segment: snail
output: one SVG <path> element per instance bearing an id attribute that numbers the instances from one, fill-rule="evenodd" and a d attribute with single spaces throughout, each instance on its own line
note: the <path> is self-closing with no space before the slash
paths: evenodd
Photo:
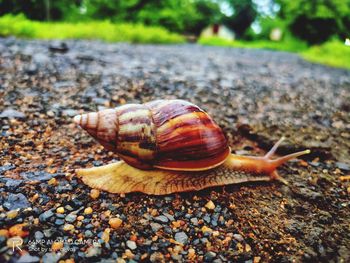
<path id="1" fill-rule="evenodd" d="M 122 160 L 118 162 L 98 167 L 82 169 L 77 169 L 76 173 L 87 186 L 115 193 L 143 192 L 148 194 L 161 195 L 177 192 L 193 191 L 211 187 L 253 181 L 266 181 L 274 179 L 281 179 L 275 169 L 287 161 L 311 152 L 307 150 L 294 153 L 275 159 L 271 159 L 277 148 L 281 144 L 283 136 L 264 157 L 250 156 L 244 156 L 232 154 L 226 138 L 222 130 L 207 113 L 197 106 L 184 100 L 157 100 L 142 104 L 127 104 L 111 109 L 106 109 L 96 112 L 74 116 L 74 122 L 85 130 L 108 150 L 117 154 Z"/>

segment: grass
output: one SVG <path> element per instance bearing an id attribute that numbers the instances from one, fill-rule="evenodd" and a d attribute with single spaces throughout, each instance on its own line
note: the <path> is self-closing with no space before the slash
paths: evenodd
<path id="1" fill-rule="evenodd" d="M 50 39 L 98 39 L 109 42 L 149 43 L 156 43 L 160 44 L 173 43 L 185 43 L 184 37 L 170 32 L 163 28 L 146 26 L 139 24 L 134 24 L 120 23 L 116 24 L 109 21 L 94 21 L 78 23 L 55 22 L 41 22 L 28 20 L 22 15 L 5 15 L 0 18 L 0 36 L 14 36 L 27 38 Z M 200 38 L 198 43 L 204 45 L 246 48 L 255 48 L 284 51 L 297 53 L 307 60 L 314 62 L 336 67 L 346 68 L 350 69 L 350 48 L 339 41 L 331 41 L 319 46 L 308 47 L 306 43 L 293 39 L 286 40 L 279 42 L 275 42 L 263 40 L 249 41 L 231 41 L 215 37 L 208 38 Z"/>
<path id="2" fill-rule="evenodd" d="M 7 15 L 0 17 L 0 36 L 14 36 L 27 38 L 50 39 L 98 39 L 109 42 L 149 43 L 157 43 L 161 44 L 168 43 L 181 43 L 185 42 L 184 37 L 174 33 L 172 33 L 161 27 L 146 26 L 139 24 L 133 24 L 121 23 L 115 24 L 109 21 L 93 21 L 80 23 L 52 22 L 41 22 L 28 20 L 22 15 Z"/>
<path id="3" fill-rule="evenodd" d="M 200 38 L 198 42 L 203 45 L 220 46 L 232 47 L 245 48 L 254 48 L 263 49 L 276 50 L 283 51 L 294 52 L 307 49 L 307 45 L 302 42 L 294 40 L 286 42 L 276 42 L 264 40 L 246 41 L 241 41 L 234 40 L 236 41 L 227 40 L 217 37 L 208 37 L 206 38 Z"/>
<path id="4" fill-rule="evenodd" d="M 216 37 L 211 37 L 209 38 L 200 38 L 199 43 L 203 45 L 218 46 L 232 47 L 245 48 L 254 48 L 274 50 L 284 51 L 298 53 L 300 56 L 309 61 L 335 67 L 344 68 L 350 69 L 350 47 L 345 45 L 339 41 L 331 41 L 319 46 L 315 46 L 309 47 L 305 43 L 295 40 L 276 42 L 260 40 L 254 41 L 231 41 L 223 39 Z"/>
<path id="5" fill-rule="evenodd" d="M 301 56 L 308 60 L 312 62 L 323 64 L 331 66 L 345 68 L 350 69 L 350 47 L 346 46 L 342 43 L 338 41 L 332 41 L 324 44 L 320 46 L 314 46 L 305 51 L 301 52 Z"/>

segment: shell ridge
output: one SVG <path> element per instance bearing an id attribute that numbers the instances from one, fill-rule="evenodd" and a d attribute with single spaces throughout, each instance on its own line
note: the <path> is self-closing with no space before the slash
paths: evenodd
<path id="1" fill-rule="evenodd" d="M 147 104 L 143 104 L 149 111 L 151 123 L 152 131 L 154 138 L 154 149 L 155 153 L 154 158 L 157 159 L 158 155 L 158 149 L 157 132 L 157 128 L 158 128 L 155 123 L 153 114 L 152 110 Z M 154 164 L 154 161 L 153 162 Z"/>

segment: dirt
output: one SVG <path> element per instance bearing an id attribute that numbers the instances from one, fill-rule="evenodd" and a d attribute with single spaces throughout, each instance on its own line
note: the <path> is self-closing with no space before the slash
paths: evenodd
<path id="1" fill-rule="evenodd" d="M 0 43 L 0 205 L 0 262 L 27 262 L 69 260 L 77 262 L 148 262 L 188 261 L 227 262 L 348 262 L 350 258 L 350 183 L 346 176 L 350 175 L 350 71 L 309 63 L 294 54 L 260 50 L 207 47 L 196 45 L 143 45 L 113 44 L 85 41 L 52 42 L 19 40 L 14 38 L 1 38 Z M 118 160 L 117 156 L 106 151 L 72 123 L 72 118 L 75 114 L 131 103 L 141 103 L 156 99 L 170 99 L 175 98 L 188 100 L 204 108 L 223 129 L 229 140 L 231 147 L 235 153 L 263 155 L 282 135 L 288 137 L 277 153 L 282 154 L 310 148 L 312 154 L 282 166 L 278 173 L 290 183 L 286 186 L 278 182 L 250 183 L 213 188 L 202 191 L 164 196 L 150 196 L 138 193 L 118 195 L 101 192 L 97 200 L 91 197 L 89 188 L 76 178 L 74 169 L 106 164 Z M 119 217 L 123 223 L 118 229 L 110 228 L 109 219 Z M 11 247 L 11 238 L 18 236 L 22 239 L 21 250 Z M 53 239 L 63 243 L 63 248 L 51 245 Z M 215 209 L 207 209 L 206 204 L 211 200 Z M 92 207 L 92 213 L 83 212 L 88 207 Z M 64 213 L 57 212 L 58 207 L 64 207 Z M 14 233 L 13 226 L 23 230 Z M 84 239 L 90 242 L 70 242 Z"/>

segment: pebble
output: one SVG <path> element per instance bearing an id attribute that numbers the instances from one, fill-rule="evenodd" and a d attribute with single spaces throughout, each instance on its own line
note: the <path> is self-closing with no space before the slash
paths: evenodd
<path id="1" fill-rule="evenodd" d="M 38 181 L 42 182 L 47 181 L 51 179 L 55 176 L 57 176 L 57 174 L 52 174 L 45 171 L 36 171 L 34 172 L 23 172 L 20 174 L 22 178 L 23 178 L 29 181 Z"/>
<path id="2" fill-rule="evenodd" d="M 44 213 L 40 214 L 39 219 L 41 222 L 45 222 L 50 218 L 55 215 L 54 214 L 51 210 L 47 210 L 49 211 L 45 211 Z"/>
<path id="3" fill-rule="evenodd" d="M 8 212 L 7 212 L 6 216 L 8 219 L 12 219 L 16 217 L 17 217 L 18 213 L 18 210 L 12 210 Z"/>
<path id="4" fill-rule="evenodd" d="M 44 238 L 44 234 L 40 231 L 36 231 L 34 235 L 34 236 L 36 240 L 40 240 Z"/>
<path id="5" fill-rule="evenodd" d="M 36 263 L 40 261 L 40 258 L 36 256 L 33 256 L 28 253 L 24 254 L 15 262 L 18 263 Z"/>
<path id="6" fill-rule="evenodd" d="M 52 251 L 56 252 L 62 249 L 64 245 L 63 241 L 56 241 L 52 243 L 51 247 Z"/>
<path id="7" fill-rule="evenodd" d="M 64 231 L 69 231 L 74 230 L 75 226 L 74 228 L 74 225 L 70 224 L 65 224 L 63 228 Z"/>
<path id="8" fill-rule="evenodd" d="M 188 237 L 186 233 L 184 232 L 179 232 L 175 234 L 175 240 L 180 243 L 185 245 L 185 243 L 186 245 L 188 241 Z"/>
<path id="9" fill-rule="evenodd" d="M 47 263 L 57 263 L 59 260 L 61 256 L 61 254 L 60 253 L 56 253 L 52 252 L 50 253 L 46 253 L 42 258 L 42 262 Z"/>
<path id="10" fill-rule="evenodd" d="M 92 213 L 93 211 L 91 207 L 88 207 L 84 209 L 84 214 L 88 215 Z"/>
<path id="11" fill-rule="evenodd" d="M 110 239 L 110 228 L 106 228 L 103 232 L 101 238 L 105 243 L 108 243 Z"/>
<path id="12" fill-rule="evenodd" d="M 63 116 L 73 117 L 79 114 L 80 113 L 76 110 L 72 109 L 65 109 L 67 110 L 63 110 L 62 113 Z"/>
<path id="13" fill-rule="evenodd" d="M 53 178 L 49 180 L 48 183 L 49 185 L 53 185 L 54 186 L 58 185 L 58 183 L 56 179 L 57 178 Z"/>
<path id="14" fill-rule="evenodd" d="M 161 223 L 167 223 L 169 220 L 166 216 L 162 215 L 155 217 L 154 220 Z"/>
<path id="15" fill-rule="evenodd" d="M 85 236 L 85 237 L 89 238 L 94 236 L 94 234 L 89 230 L 87 230 L 84 232 Z"/>
<path id="16" fill-rule="evenodd" d="M 13 226 L 12 225 L 9 229 L 9 235 L 12 236 L 16 236 L 25 237 L 30 234 L 29 233 L 26 229 L 25 231 L 24 228 L 25 228 L 27 224 L 25 223 L 21 223 L 23 224 L 17 224 Z"/>
<path id="17" fill-rule="evenodd" d="M 346 172 L 350 171 L 350 165 L 345 163 L 339 162 L 334 163 L 336 164 L 336 167 L 344 171 L 348 171 Z"/>
<path id="18" fill-rule="evenodd" d="M 90 197 L 95 200 L 100 196 L 100 191 L 96 189 L 92 189 L 90 192 Z"/>
<path id="19" fill-rule="evenodd" d="M 136 249 L 137 247 L 136 243 L 134 241 L 128 240 L 126 243 L 128 247 L 132 250 Z"/>
<path id="20" fill-rule="evenodd" d="M 164 255 L 162 253 L 158 252 L 153 252 L 155 253 L 151 254 L 150 258 L 150 262 L 165 262 L 164 259 Z"/>
<path id="21" fill-rule="evenodd" d="M 163 227 L 161 224 L 157 223 L 152 223 L 150 224 L 153 232 L 156 232 Z"/>
<path id="22" fill-rule="evenodd" d="M 7 237 L 9 236 L 9 231 L 6 229 L 0 229 L 0 236 Z"/>
<path id="23" fill-rule="evenodd" d="M 233 234 L 233 238 L 240 242 L 243 242 L 244 240 L 244 238 L 239 234 Z"/>
<path id="24" fill-rule="evenodd" d="M 55 221 L 55 225 L 59 226 L 64 225 L 65 221 L 62 219 L 56 219 Z"/>
<path id="25" fill-rule="evenodd" d="M 209 262 L 210 262 L 215 258 L 217 254 L 214 252 L 211 251 L 207 252 L 204 256 L 204 261 Z"/>
<path id="26" fill-rule="evenodd" d="M 5 172 L 16 168 L 16 166 L 12 164 L 10 164 L 6 165 L 0 166 L 0 175 L 1 175 Z M 7 178 L 10 179 L 12 178 Z"/>
<path id="27" fill-rule="evenodd" d="M 193 225 L 196 226 L 198 225 L 198 218 L 191 218 L 190 220 Z"/>
<path id="28" fill-rule="evenodd" d="M 64 53 L 68 52 L 69 49 L 67 44 L 64 42 L 59 42 L 56 41 L 52 42 L 49 46 L 49 50 L 52 52 Z"/>
<path id="29" fill-rule="evenodd" d="M 86 256 L 87 258 L 96 257 L 100 255 L 101 253 L 101 248 L 93 246 L 92 246 L 88 248 L 86 252 Z"/>
<path id="30" fill-rule="evenodd" d="M 193 248 L 189 248 L 188 251 L 188 259 L 190 260 L 194 260 L 194 259 L 196 255 L 195 250 Z"/>
<path id="31" fill-rule="evenodd" d="M 123 256 L 124 257 L 128 258 L 130 260 L 134 258 L 136 256 L 130 251 L 132 250 L 126 249 Z"/>
<path id="32" fill-rule="evenodd" d="M 65 221 L 70 222 L 68 223 L 72 223 L 76 221 L 77 217 L 77 215 L 73 214 L 69 214 L 65 217 Z"/>
<path id="33" fill-rule="evenodd" d="M 20 208 L 25 208 L 30 207 L 30 204 L 26 197 L 21 193 L 15 194 L 10 193 L 7 198 L 3 204 L 3 207 L 7 209 L 8 210 L 14 210 Z"/>
<path id="34" fill-rule="evenodd" d="M 0 118 L 7 118 L 11 119 L 15 118 L 20 119 L 25 119 L 26 117 L 27 116 L 23 113 L 19 111 L 9 108 L 10 109 L 6 109 L 0 113 Z"/>
<path id="35" fill-rule="evenodd" d="M 50 58 L 45 54 L 41 53 L 34 53 L 32 57 L 32 60 L 35 64 L 42 65 L 48 64 L 50 62 Z"/>
<path id="36" fill-rule="evenodd" d="M 175 219 L 171 214 L 167 213 L 163 213 L 163 215 L 167 217 L 170 221 L 174 221 Z"/>
<path id="37" fill-rule="evenodd" d="M 215 208 L 215 203 L 214 205 L 213 200 L 212 202 L 211 200 L 207 202 L 205 206 L 206 208 L 210 210 L 214 210 Z"/>
<path id="38" fill-rule="evenodd" d="M 66 211 L 65 210 L 63 207 L 58 207 L 56 210 L 57 213 L 62 214 Z"/>
<path id="39" fill-rule="evenodd" d="M 122 225 L 123 221 L 119 218 L 112 218 L 109 220 L 109 224 L 112 228 L 117 229 Z"/>
<path id="40" fill-rule="evenodd" d="M 210 228 L 206 226 L 203 226 L 201 229 L 202 232 L 205 233 L 210 233 L 214 231 Z"/>
<path id="41" fill-rule="evenodd" d="M 23 184 L 23 180 L 15 180 L 10 178 L 6 178 L 6 185 L 5 183 L 6 188 L 10 191 L 16 191 L 17 188 Z"/>

